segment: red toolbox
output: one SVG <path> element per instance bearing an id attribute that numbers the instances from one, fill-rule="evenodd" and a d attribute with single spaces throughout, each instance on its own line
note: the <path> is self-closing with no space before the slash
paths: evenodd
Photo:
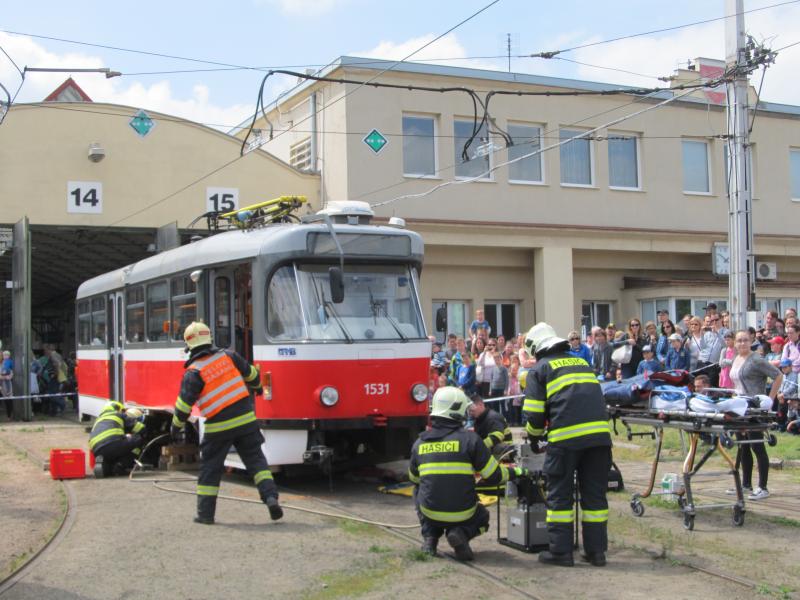
<path id="1" fill-rule="evenodd" d="M 51 449 L 49 465 L 51 478 L 58 479 L 85 478 L 86 474 L 85 457 L 84 451 L 80 449 Z"/>

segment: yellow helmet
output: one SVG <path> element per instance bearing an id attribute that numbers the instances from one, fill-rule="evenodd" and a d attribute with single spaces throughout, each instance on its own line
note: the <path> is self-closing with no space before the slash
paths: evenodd
<path id="1" fill-rule="evenodd" d="M 527 377 L 530 370 L 520 370 L 518 376 L 518 380 L 520 387 L 521 392 L 524 394 L 527 381 Z"/>
<path id="2" fill-rule="evenodd" d="M 212 344 L 212 338 L 210 328 L 205 324 L 201 322 L 191 322 L 186 328 L 184 332 L 184 339 L 189 350 L 193 349 L 200 346 Z"/>
<path id="3" fill-rule="evenodd" d="M 112 412 L 121 412 L 125 410 L 125 408 L 123 404 L 119 402 L 115 401 L 110 401 L 104 405 L 101 411 L 101 414 Z"/>

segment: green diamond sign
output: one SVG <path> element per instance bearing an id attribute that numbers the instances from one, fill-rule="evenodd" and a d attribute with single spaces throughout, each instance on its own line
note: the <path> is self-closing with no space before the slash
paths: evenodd
<path id="1" fill-rule="evenodd" d="M 373 129 L 363 140 L 366 145 L 376 154 L 377 154 L 384 148 L 388 141 L 380 132 L 375 129 Z"/>
<path id="2" fill-rule="evenodd" d="M 129 124 L 140 137 L 146 137 L 155 125 L 155 121 L 149 117 L 145 111 L 141 110 L 129 121 Z"/>

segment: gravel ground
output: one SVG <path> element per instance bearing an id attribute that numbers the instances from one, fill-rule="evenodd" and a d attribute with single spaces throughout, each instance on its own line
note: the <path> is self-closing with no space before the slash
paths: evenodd
<path id="1" fill-rule="evenodd" d="M 216 598 L 226 597 L 307 598 L 386 598 L 425 594 L 438 598 L 513 598 L 519 595 L 448 559 L 421 560 L 410 543 L 378 528 L 290 510 L 282 521 L 270 522 L 264 505 L 219 500 L 216 526 L 194 525 L 195 497 L 158 490 L 149 483 L 116 479 L 96 480 L 89 478 L 67 482 L 76 498 L 75 522 L 53 550 L 43 556 L 23 579 L 1 596 L 5 599 Z M 494 519 L 489 533 L 473 542 L 478 565 L 511 584 L 542 598 L 722 598 L 729 600 L 754 597 L 755 591 L 682 566 L 676 558 L 653 558 L 658 554 L 686 558 L 725 570 L 733 549 L 764 545 L 776 555 L 792 547 L 798 528 L 752 519 L 741 530 L 730 527 L 728 513 L 698 515 L 697 532 L 685 532 L 675 512 L 653 505 L 642 520 L 631 517 L 626 493 L 612 497 L 611 547 L 608 566 L 602 570 L 582 564 L 571 570 L 542 567 L 533 557 L 496 544 Z M 409 498 L 379 494 L 375 484 L 336 481 L 333 495 L 324 480 L 298 479 L 287 482 L 282 497 L 283 504 L 330 511 L 334 506 L 363 517 L 394 523 L 416 522 Z M 50 447 L 85 447 L 87 437 L 81 426 L 65 424 L 24 432 L 17 427 L 0 429 L 0 438 L 43 456 Z M 222 493 L 257 500 L 256 489 L 234 473 L 223 480 Z M 49 488 L 30 485 L 42 472 L 29 460 L 24 486 L 27 497 L 52 494 Z M 736 569 L 736 574 L 762 582 L 783 583 L 769 567 L 766 571 Z M 177 482 L 171 486 L 192 490 L 191 482 Z M 28 522 L 34 519 L 20 513 L 13 520 Z M 4 545 L 0 559 L 6 560 Z"/>

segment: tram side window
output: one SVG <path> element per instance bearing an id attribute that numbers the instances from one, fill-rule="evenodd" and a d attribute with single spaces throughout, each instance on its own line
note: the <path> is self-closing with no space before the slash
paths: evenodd
<path id="1" fill-rule="evenodd" d="M 267 322 L 269 338 L 280 340 L 288 340 L 303 339 L 307 337 L 304 332 L 304 325 L 300 300 L 298 294 L 298 289 L 293 266 L 284 266 L 277 270 L 271 279 L 268 290 L 267 307 Z"/>
<path id="2" fill-rule="evenodd" d="M 171 326 L 172 330 L 171 336 L 173 340 L 183 340 L 183 332 L 190 323 L 196 320 L 197 311 L 196 298 L 196 285 L 188 275 L 180 277 L 173 278 L 171 282 L 171 306 L 172 322 Z"/>
<path id="3" fill-rule="evenodd" d="M 126 338 L 128 343 L 144 342 L 144 337 L 145 307 L 143 286 L 137 286 L 126 290 Z"/>
<path id="4" fill-rule="evenodd" d="M 89 345 L 91 340 L 91 306 L 89 300 L 85 300 L 78 303 L 78 341 L 79 345 Z"/>
<path id="5" fill-rule="evenodd" d="M 168 290 L 166 281 L 147 285 L 146 321 L 147 323 L 147 340 L 151 342 L 158 341 L 165 341 L 169 339 Z"/>
<path id="6" fill-rule="evenodd" d="M 92 331 L 90 345 L 95 346 L 104 346 L 106 343 L 106 317 L 105 302 L 103 298 L 93 298 L 91 301 L 91 321 Z"/>

